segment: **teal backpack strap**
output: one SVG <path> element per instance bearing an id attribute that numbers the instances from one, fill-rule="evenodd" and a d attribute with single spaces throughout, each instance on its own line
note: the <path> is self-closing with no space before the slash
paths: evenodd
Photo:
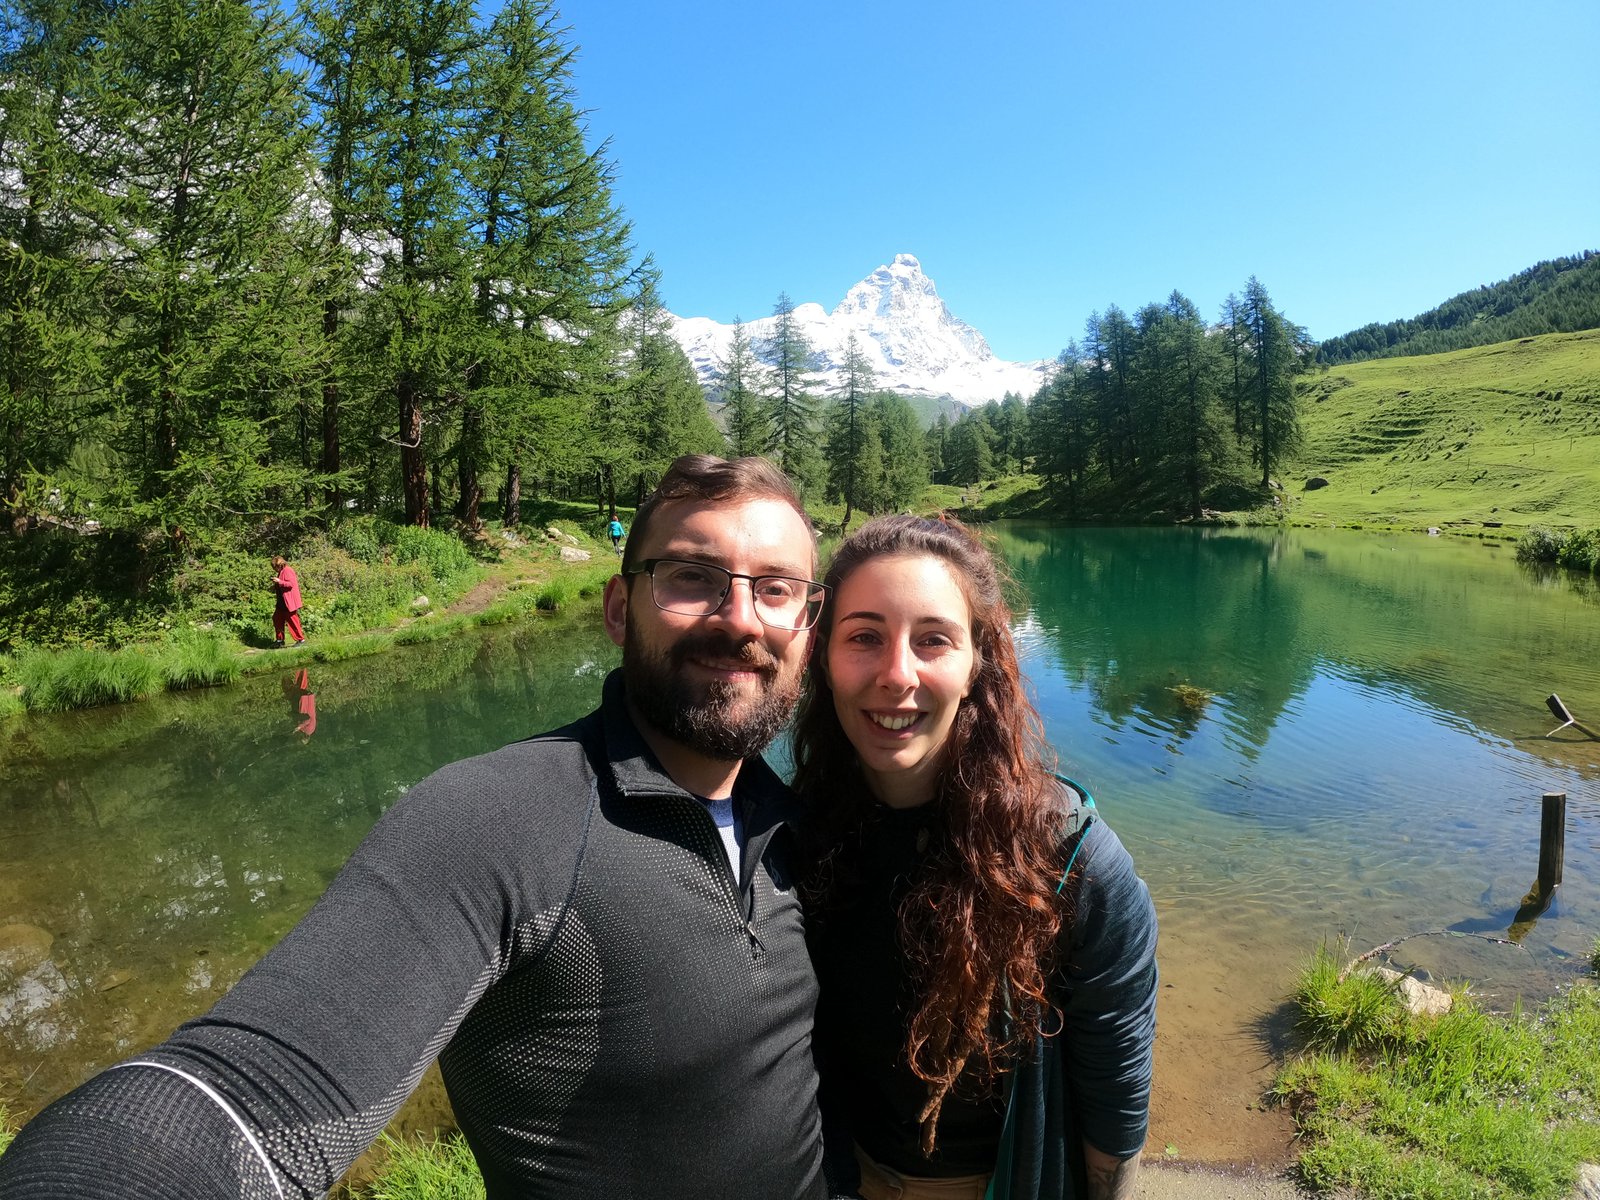
<path id="1" fill-rule="evenodd" d="M 1067 843 L 1072 847 L 1056 892 L 1059 896 L 1063 892 L 1082 845 L 1084 836 L 1097 815 L 1097 806 L 1088 789 L 1071 778 L 1057 773 L 1054 777 L 1076 795 L 1077 802 L 1068 817 L 1068 828 Z"/>
<path id="2" fill-rule="evenodd" d="M 1088 789 L 1070 778 L 1058 773 L 1054 777 L 1074 794 L 1074 802 L 1066 820 L 1066 843 L 1072 847 L 1055 894 L 1062 894 L 1081 848 L 1084 836 L 1096 817 L 1098 807 Z M 1012 1166 L 1015 1154 L 1015 1137 L 1016 1071 L 1007 1074 L 1007 1104 L 997 1154 L 996 1168 L 990 1178 L 985 1194 L 985 1200 L 1006 1200 L 1011 1190 Z"/>

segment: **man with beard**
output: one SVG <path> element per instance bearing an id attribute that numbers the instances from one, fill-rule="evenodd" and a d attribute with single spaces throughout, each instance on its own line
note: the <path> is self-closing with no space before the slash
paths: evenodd
<path id="1" fill-rule="evenodd" d="M 815 582 L 814 534 L 790 483 L 769 462 L 680 458 L 638 512 L 621 573 L 606 587 L 605 627 L 623 649 L 623 667 L 606 680 L 600 709 L 572 725 L 442 769 L 413 788 L 382 818 L 309 915 L 207 1014 L 180 1027 L 167 1042 L 98 1076 L 43 1111 L 0 1160 L 0 1192 L 9 1200 L 121 1197 L 155 1200 L 321 1196 L 380 1131 L 437 1056 L 459 1125 L 478 1160 L 491 1199 L 820 1200 L 825 1191 L 809 1038 L 816 990 L 782 848 L 792 797 L 757 755 L 793 709 L 825 588 Z"/>

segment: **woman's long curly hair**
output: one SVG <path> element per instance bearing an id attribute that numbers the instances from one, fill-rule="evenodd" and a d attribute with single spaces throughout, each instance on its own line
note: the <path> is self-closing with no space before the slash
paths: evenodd
<path id="1" fill-rule="evenodd" d="M 921 1002 L 910 1022 L 905 1052 L 911 1069 L 928 1084 L 929 1099 L 921 1115 L 923 1151 L 931 1154 L 941 1105 L 970 1060 L 992 1081 L 1035 1039 L 1050 1005 L 1045 985 L 1062 919 L 1062 899 L 1055 894 L 1058 876 L 1059 791 L 1037 713 L 1024 693 L 996 560 L 971 531 L 956 521 L 896 516 L 873 519 L 841 543 L 825 576 L 836 602 L 839 587 L 861 564 L 878 557 L 932 557 L 945 564 L 969 605 L 975 661 L 971 691 L 960 705 L 943 754 L 932 843 L 899 913 L 901 943 Z M 853 749 L 838 720 L 826 668 L 832 623 L 831 604 L 818 629 L 810 683 L 795 724 L 796 788 L 811 808 L 803 836 L 802 892 L 809 908 L 825 923 L 829 907 L 850 891 L 871 799 Z"/>

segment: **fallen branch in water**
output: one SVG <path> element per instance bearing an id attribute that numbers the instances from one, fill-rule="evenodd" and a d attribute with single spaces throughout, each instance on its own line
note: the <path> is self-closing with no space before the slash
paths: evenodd
<path id="1" fill-rule="evenodd" d="M 1413 938 L 1428 936 L 1447 936 L 1465 938 L 1475 938 L 1499 945 L 1515 946 L 1526 951 L 1526 947 L 1515 941 L 1486 934 L 1443 929 L 1414 932 L 1375 947 L 1353 959 L 1343 968 L 1338 977 L 1341 983 L 1356 966 L 1388 951 Z"/>

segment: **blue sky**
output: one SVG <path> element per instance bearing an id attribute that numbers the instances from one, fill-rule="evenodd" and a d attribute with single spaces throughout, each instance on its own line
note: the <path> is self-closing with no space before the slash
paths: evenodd
<path id="1" fill-rule="evenodd" d="M 1254 273 L 1286 314 L 1321 339 L 1370 322 L 1413 316 L 1455 294 L 1556 256 L 1600 247 L 1600 5 L 1595 0 L 1219 4 L 908 0 L 646 3 L 641 0 L 557 0 L 578 54 L 573 75 L 594 139 L 610 138 L 617 196 L 662 272 L 664 301 L 676 314 L 728 320 L 768 315 L 779 292 L 832 307 L 852 284 L 901 251 L 916 254 L 952 311 L 985 334 L 1001 358 L 1052 357 L 1095 311 L 1116 303 L 1129 311 L 1180 289 L 1209 316 Z"/>

